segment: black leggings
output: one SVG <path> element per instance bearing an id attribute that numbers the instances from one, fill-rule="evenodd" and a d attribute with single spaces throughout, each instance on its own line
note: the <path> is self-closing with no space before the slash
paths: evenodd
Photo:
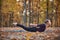
<path id="1" fill-rule="evenodd" d="M 37 28 L 36 27 L 32 27 L 31 29 L 31 27 L 27 27 L 20 24 L 18 24 L 16 25 L 22 28 L 27 31 L 32 32 L 36 32 L 37 30 Z"/>

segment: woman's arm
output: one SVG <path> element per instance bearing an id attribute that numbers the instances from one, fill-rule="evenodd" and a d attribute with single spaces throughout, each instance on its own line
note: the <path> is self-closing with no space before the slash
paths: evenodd
<path id="1" fill-rule="evenodd" d="M 32 24 L 31 22 L 30 26 L 37 27 L 38 24 Z"/>

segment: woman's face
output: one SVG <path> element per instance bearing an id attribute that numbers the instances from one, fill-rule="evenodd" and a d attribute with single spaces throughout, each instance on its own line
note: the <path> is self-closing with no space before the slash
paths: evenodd
<path id="1" fill-rule="evenodd" d="M 47 24 L 50 26 L 51 26 L 51 21 L 49 19 Z"/>

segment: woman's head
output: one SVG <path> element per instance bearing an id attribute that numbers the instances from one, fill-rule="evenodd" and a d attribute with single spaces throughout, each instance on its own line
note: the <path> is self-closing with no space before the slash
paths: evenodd
<path id="1" fill-rule="evenodd" d="M 47 20 L 46 18 L 45 23 L 46 24 L 49 26 L 51 26 L 51 22 L 48 18 Z"/>

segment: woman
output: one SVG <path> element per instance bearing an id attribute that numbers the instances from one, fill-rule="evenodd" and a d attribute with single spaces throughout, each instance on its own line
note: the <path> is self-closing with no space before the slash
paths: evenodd
<path id="1" fill-rule="evenodd" d="M 30 24 L 37 27 L 27 27 L 20 24 L 14 23 L 13 24 L 22 28 L 27 31 L 32 32 L 36 32 L 37 31 L 42 32 L 46 31 L 44 30 L 51 25 L 51 21 L 49 19 L 45 20 L 45 23 L 43 24 Z"/>

